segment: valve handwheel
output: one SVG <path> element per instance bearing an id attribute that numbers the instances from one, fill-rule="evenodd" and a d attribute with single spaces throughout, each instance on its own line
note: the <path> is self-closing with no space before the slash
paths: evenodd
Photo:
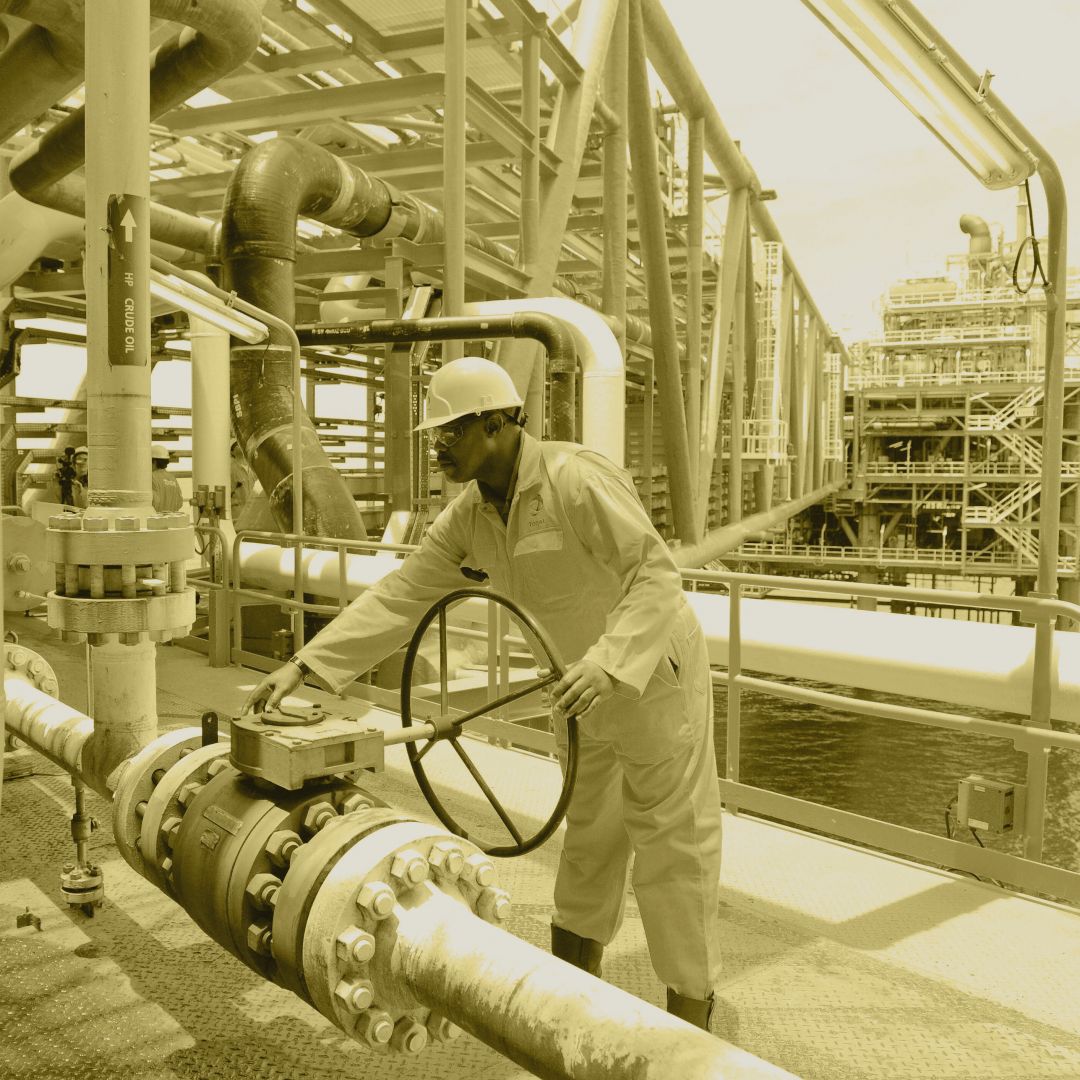
<path id="1" fill-rule="evenodd" d="M 445 695 L 448 675 L 447 656 L 447 610 L 464 599 L 480 598 L 507 609 L 546 655 L 536 658 L 548 674 L 459 716 L 447 715 L 416 722 L 433 726 L 436 732 L 421 748 L 411 741 L 406 747 L 411 766 L 420 788 L 433 812 L 450 831 L 470 840 L 488 854 L 499 857 L 521 855 L 538 847 L 552 835 L 564 817 L 573 791 L 578 759 L 577 718 L 567 717 L 567 744 L 562 787 L 556 804 L 550 816 L 534 834 L 525 837 L 458 740 L 458 736 L 469 721 L 558 681 L 565 671 L 554 647 L 540 627 L 513 601 L 488 589 L 466 588 L 448 594 L 431 607 L 420 621 L 406 650 L 402 672 L 400 719 L 406 728 L 412 726 L 411 689 L 413 667 L 423 638 L 429 627 L 437 620 L 440 646 L 439 681 Z M 487 845 L 467 832 L 450 814 L 434 791 L 421 760 L 436 743 L 444 740 L 450 743 L 514 840 L 513 844 Z"/>

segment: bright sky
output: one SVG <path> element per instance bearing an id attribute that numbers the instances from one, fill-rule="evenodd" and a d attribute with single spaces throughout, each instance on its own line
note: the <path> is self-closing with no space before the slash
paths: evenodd
<path id="1" fill-rule="evenodd" d="M 943 272 L 945 255 L 967 250 L 967 239 L 956 223 L 967 212 L 1004 226 L 1007 241 L 1015 237 L 1015 191 L 993 192 L 985 188 L 799 0 L 664 0 L 665 6 L 728 131 L 740 144 L 764 187 L 777 189 L 778 199 L 768 207 L 822 314 L 849 344 L 880 326 L 874 302 L 896 278 Z M 924 15 L 975 70 L 994 72 L 993 89 L 1055 158 L 1070 199 L 1069 264 L 1080 265 L 1080 86 L 1075 54 L 1080 37 L 1080 0 L 915 0 Z M 1040 183 L 1031 180 L 1037 230 L 1045 231 L 1045 207 Z"/>

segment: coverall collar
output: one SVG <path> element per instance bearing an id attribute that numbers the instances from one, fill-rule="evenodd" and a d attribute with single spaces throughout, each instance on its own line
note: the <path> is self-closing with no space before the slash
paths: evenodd
<path id="1" fill-rule="evenodd" d="M 508 520 L 511 507 L 517 490 L 526 490 L 540 483 L 540 450 L 538 442 L 521 429 L 518 452 L 504 501 L 500 500 L 486 485 L 476 480 L 475 501 L 487 503 L 498 513 L 505 524 Z"/>

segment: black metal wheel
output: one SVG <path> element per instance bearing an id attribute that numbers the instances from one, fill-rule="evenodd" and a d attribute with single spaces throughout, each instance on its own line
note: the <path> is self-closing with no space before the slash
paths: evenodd
<path id="1" fill-rule="evenodd" d="M 464 714 L 417 721 L 435 727 L 435 733 L 422 746 L 412 742 L 405 744 L 411 767 L 420 788 L 433 812 L 450 831 L 473 842 L 488 854 L 499 857 L 522 855 L 537 848 L 553 834 L 563 819 L 573 791 L 578 761 L 578 735 L 576 717 L 567 717 L 567 745 L 562 788 L 552 813 L 534 834 L 526 836 L 510 816 L 458 739 L 467 723 L 492 710 L 521 698 L 561 679 L 564 669 L 556 650 L 543 631 L 526 612 L 510 599 L 487 589 L 465 588 L 449 593 L 432 606 L 421 619 L 406 650 L 402 671 L 400 719 L 405 727 L 412 727 L 412 674 L 421 643 L 429 627 L 437 621 L 440 647 L 439 680 L 444 691 L 447 683 L 447 612 L 455 604 L 472 597 L 489 601 L 507 609 L 532 638 L 534 655 L 538 648 L 545 655 L 536 657 L 547 674 L 509 693 L 486 702 Z M 442 741 L 449 742 L 514 840 L 512 844 L 485 844 L 480 838 L 470 835 L 450 814 L 432 787 L 423 764 L 423 758 L 434 745 Z"/>

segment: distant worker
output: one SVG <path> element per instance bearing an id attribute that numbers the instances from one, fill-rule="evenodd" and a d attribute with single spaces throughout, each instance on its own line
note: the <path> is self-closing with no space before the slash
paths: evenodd
<path id="1" fill-rule="evenodd" d="M 54 476 L 48 487 L 47 500 L 83 510 L 87 507 L 88 475 L 88 447 L 80 446 L 73 449 L 69 447 L 65 448 L 58 458 Z"/>
<path id="2" fill-rule="evenodd" d="M 181 511 L 185 502 L 178 481 L 166 471 L 171 460 L 169 450 L 160 444 L 153 444 L 151 452 L 152 464 L 152 502 L 154 510 L 161 512 Z"/>
<path id="3" fill-rule="evenodd" d="M 721 845 L 721 810 L 713 741 L 711 679 L 703 632 L 684 596 L 679 569 L 646 514 L 627 473 L 599 454 L 574 443 L 539 442 L 523 431 L 522 401 L 505 369 L 477 356 L 446 363 L 431 379 L 422 429 L 430 429 L 439 467 L 447 479 L 466 486 L 430 526 L 418 550 L 359 597 L 290 660 L 258 683 L 243 710 L 274 708 L 311 672 L 337 691 L 402 645 L 430 605 L 466 582 L 462 567 L 487 576 L 492 587 L 520 602 L 549 634 L 568 666 L 553 690 L 556 743 L 565 746 L 565 717 L 580 718 L 578 770 L 555 887 L 552 950 L 559 958 L 600 976 L 602 951 L 622 922 L 628 862 L 634 854 L 632 881 L 654 968 L 668 988 L 668 1011 L 707 1029 L 720 967 L 718 912 Z"/>

